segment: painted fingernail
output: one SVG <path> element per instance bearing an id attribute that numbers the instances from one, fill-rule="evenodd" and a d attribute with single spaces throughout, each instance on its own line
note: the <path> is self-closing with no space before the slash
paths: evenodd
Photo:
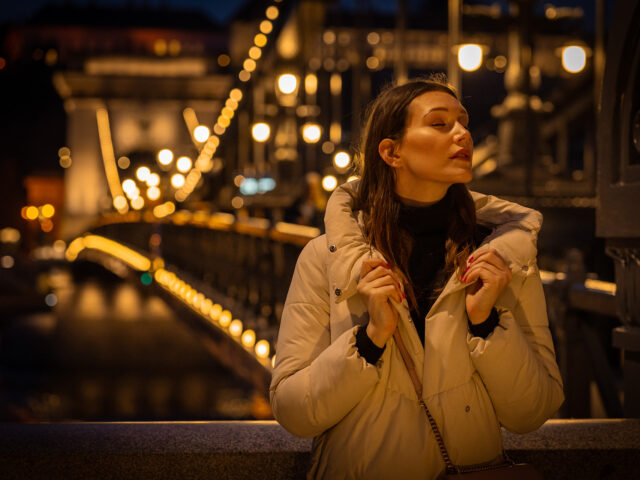
<path id="1" fill-rule="evenodd" d="M 385 266 L 388 270 L 389 269 L 391 268 L 390 264 L 386 263 L 385 262 Z"/>
<path id="2" fill-rule="evenodd" d="M 466 283 L 464 274 L 461 278 L 461 281 L 464 283 Z"/>
<path id="3" fill-rule="evenodd" d="M 406 299 L 406 296 L 403 292 L 402 295 L 403 299 Z"/>
<path id="4" fill-rule="evenodd" d="M 465 273 L 468 269 L 469 271 L 470 266 L 467 266 L 464 271 Z"/>
<path id="5" fill-rule="evenodd" d="M 469 259 L 469 263 L 473 262 L 474 258 L 472 255 Z"/>

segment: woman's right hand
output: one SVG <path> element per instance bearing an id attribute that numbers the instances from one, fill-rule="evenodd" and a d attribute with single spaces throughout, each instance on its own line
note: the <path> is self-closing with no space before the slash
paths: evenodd
<path id="1" fill-rule="evenodd" d="M 380 348 L 384 346 L 395 330 L 398 322 L 398 313 L 395 307 L 390 303 L 389 298 L 399 303 L 405 298 L 399 278 L 391 269 L 387 263 L 379 259 L 372 259 L 363 261 L 360 275 L 360 279 L 357 286 L 357 291 L 366 299 L 370 319 L 366 329 L 367 336 Z"/>

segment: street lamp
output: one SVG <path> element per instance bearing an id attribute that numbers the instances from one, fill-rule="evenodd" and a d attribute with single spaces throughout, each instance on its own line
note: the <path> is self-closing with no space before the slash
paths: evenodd
<path id="1" fill-rule="evenodd" d="M 298 86 L 298 80 L 296 76 L 290 73 L 286 73 L 279 76 L 277 80 L 277 85 L 280 92 L 284 94 L 291 94 L 295 92 Z"/>
<path id="2" fill-rule="evenodd" d="M 263 122 L 258 122 L 253 125 L 252 130 L 252 135 L 254 140 L 261 143 L 265 142 L 269 139 L 270 133 L 270 129 L 269 125 Z"/>
<path id="3" fill-rule="evenodd" d="M 327 191 L 333 191 L 337 186 L 337 179 L 335 176 L 331 175 L 326 175 L 322 180 L 322 187 Z"/>
<path id="4" fill-rule="evenodd" d="M 201 143 L 205 142 L 209 137 L 210 136 L 210 132 L 209 128 L 203 125 L 198 125 L 194 130 L 194 136 L 195 140 Z"/>
<path id="5" fill-rule="evenodd" d="M 464 44 L 459 47 L 458 52 L 458 65 L 464 70 L 469 72 L 477 70 L 482 65 L 483 55 L 482 46 L 475 44 Z"/>
<path id="6" fill-rule="evenodd" d="M 579 73 L 585 68 L 586 64 L 587 53 L 584 47 L 576 45 L 571 45 L 563 48 L 562 51 L 562 65 L 565 70 L 570 73 Z"/>
<path id="7" fill-rule="evenodd" d="M 302 134 L 303 140 L 307 143 L 317 143 L 321 136 L 321 129 L 320 125 L 313 123 L 305 123 L 302 128 Z"/>
<path id="8" fill-rule="evenodd" d="M 176 163 L 176 167 L 179 172 L 185 173 L 189 171 L 191 169 L 192 165 L 192 161 L 189 157 L 185 156 L 183 156 L 178 159 Z"/>
<path id="9" fill-rule="evenodd" d="M 336 168 L 340 169 L 344 169 L 350 165 L 351 159 L 348 153 L 343 151 L 340 151 L 335 154 L 333 158 L 333 162 Z"/>
<path id="10" fill-rule="evenodd" d="M 171 150 L 167 149 L 163 149 L 158 152 L 158 161 L 161 165 L 166 166 L 170 164 L 172 162 L 173 158 L 173 153 Z"/>

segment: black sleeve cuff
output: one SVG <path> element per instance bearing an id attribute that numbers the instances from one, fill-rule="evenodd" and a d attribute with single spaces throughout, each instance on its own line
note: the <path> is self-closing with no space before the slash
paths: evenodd
<path id="1" fill-rule="evenodd" d="M 493 308 L 488 318 L 483 322 L 479 324 L 472 324 L 469 320 L 469 329 L 473 336 L 485 338 L 494 331 L 495 327 L 498 326 L 500 318 L 497 310 Z"/>
<path id="2" fill-rule="evenodd" d="M 364 358 L 369 364 L 376 364 L 380 358 L 386 347 L 381 348 L 377 347 L 367 335 L 365 326 L 361 326 L 356 334 L 356 347 L 360 356 Z"/>

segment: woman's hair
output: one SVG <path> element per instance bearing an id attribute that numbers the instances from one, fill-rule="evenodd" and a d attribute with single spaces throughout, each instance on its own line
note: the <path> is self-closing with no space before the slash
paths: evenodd
<path id="1" fill-rule="evenodd" d="M 415 98 L 427 92 L 436 91 L 447 93 L 458 99 L 455 89 L 448 84 L 445 75 L 441 74 L 422 79 L 415 79 L 401 85 L 387 87 L 377 97 L 368 108 L 365 127 L 356 157 L 356 167 L 361 178 L 354 198 L 356 209 L 363 212 L 365 237 L 370 244 L 381 252 L 392 267 L 404 277 L 408 298 L 413 307 L 418 306 L 409 275 L 409 262 L 412 246 L 412 240 L 408 233 L 397 227 L 400 208 L 400 201 L 395 191 L 395 170 L 380 157 L 378 149 L 379 143 L 386 137 L 398 142 L 403 138 L 408 120 L 408 107 Z M 442 278 L 448 278 L 457 269 L 461 272 L 473 247 L 476 220 L 474 204 L 465 184 L 453 184 L 449 191 L 452 197 L 453 213 L 447 234 L 445 264 Z"/>

